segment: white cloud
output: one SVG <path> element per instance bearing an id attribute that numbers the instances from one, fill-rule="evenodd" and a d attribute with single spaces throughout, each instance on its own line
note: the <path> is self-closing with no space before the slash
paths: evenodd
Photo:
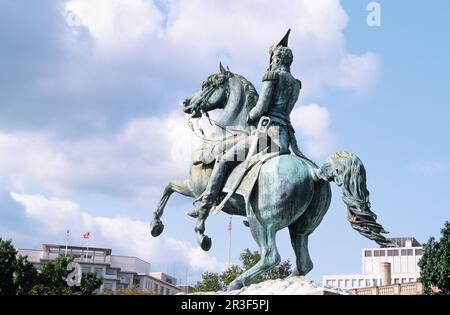
<path id="1" fill-rule="evenodd" d="M 186 124 L 186 116 L 173 114 L 162 118 L 150 117 L 132 120 L 116 134 L 71 140 L 65 140 L 46 133 L 0 133 L 0 169 L 3 183 L 12 190 L 26 191 L 31 190 L 46 191 L 53 194 L 66 196 L 75 191 L 85 191 L 118 194 L 147 199 L 160 197 L 165 182 L 174 179 L 184 179 L 188 175 L 191 152 L 198 141 L 193 135 Z"/>
<path id="2" fill-rule="evenodd" d="M 69 228 L 72 235 L 81 235 L 87 231 L 90 232 L 95 244 L 105 244 L 115 251 L 145 259 L 154 264 L 167 265 L 176 263 L 181 264 L 188 264 L 190 269 L 194 271 L 220 271 L 226 268 L 226 264 L 207 254 L 198 247 L 194 247 L 187 242 L 162 235 L 157 238 L 151 237 L 148 223 L 126 217 L 96 217 L 80 209 L 79 205 L 72 201 L 56 198 L 47 198 L 41 195 L 22 194 L 11 192 L 11 197 L 16 201 L 24 206 L 26 216 L 40 224 L 51 235 L 55 237 L 60 234 L 62 229 Z"/>
<path id="3" fill-rule="evenodd" d="M 161 26 L 163 16 L 154 5 L 153 1 L 137 0 L 73 0 L 66 3 L 64 13 L 68 19 L 69 24 L 77 26 L 87 26 L 91 34 L 95 39 L 97 43 L 97 48 L 101 50 L 117 50 L 130 49 L 129 45 L 134 45 L 143 37 L 147 35 L 157 33 Z"/>
<path id="4" fill-rule="evenodd" d="M 330 125 L 330 114 L 327 109 L 316 104 L 311 104 L 309 105 L 301 106 L 294 109 L 291 114 L 291 120 L 294 127 L 300 135 L 299 139 L 299 147 L 301 148 L 306 147 L 306 153 L 310 154 L 313 158 L 322 158 L 331 153 L 335 146 L 336 142 L 335 137 L 331 134 L 329 129 Z"/>
<path id="5" fill-rule="evenodd" d="M 438 175 L 443 173 L 449 170 L 450 169 L 450 165 L 448 164 L 437 161 L 427 160 L 429 161 L 422 161 L 413 163 L 408 166 L 408 172 L 415 175 Z"/>
<path id="6" fill-rule="evenodd" d="M 179 0 L 167 0 L 165 12 L 160 11 L 152 1 L 134 0 L 72 0 L 66 4 L 65 11 L 75 14 L 81 25 L 89 30 L 97 45 L 97 50 L 103 54 L 111 54 L 115 55 L 134 50 L 135 55 L 143 55 L 137 60 L 157 66 L 163 62 L 168 66 L 190 72 L 194 69 L 199 72 L 208 69 L 220 59 L 231 66 L 231 70 L 251 78 L 259 79 L 268 63 L 268 47 L 281 37 L 288 28 L 292 29 L 290 45 L 293 49 L 295 58 L 293 71 L 305 82 L 304 93 L 313 95 L 324 86 L 329 85 L 352 90 L 365 90 L 378 77 L 379 63 L 377 57 L 371 52 L 355 55 L 346 51 L 346 44 L 343 32 L 347 25 L 348 19 L 338 0 L 315 1 L 303 0 L 263 1 L 250 0 L 246 1 L 235 0 L 227 1 Z"/>

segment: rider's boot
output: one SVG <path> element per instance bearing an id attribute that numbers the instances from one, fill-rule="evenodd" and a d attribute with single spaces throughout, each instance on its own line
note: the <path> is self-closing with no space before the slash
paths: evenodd
<path id="1" fill-rule="evenodd" d="M 194 218 L 198 218 L 200 210 L 206 209 L 209 211 L 214 207 L 222 189 L 223 183 L 228 173 L 231 164 L 224 161 L 218 161 L 215 166 L 212 172 L 209 180 L 208 185 L 204 192 L 196 201 L 200 203 L 199 207 L 189 212 L 188 215 Z"/>

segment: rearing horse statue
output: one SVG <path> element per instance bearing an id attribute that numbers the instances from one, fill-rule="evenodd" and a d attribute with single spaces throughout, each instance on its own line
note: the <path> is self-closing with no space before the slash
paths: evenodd
<path id="1" fill-rule="evenodd" d="M 275 267 L 281 261 L 276 244 L 276 232 L 288 227 L 292 245 L 296 258 L 296 266 L 292 275 L 305 275 L 314 268 L 308 250 L 308 237 L 321 222 L 330 205 L 331 199 L 330 181 L 341 187 L 344 201 L 348 210 L 348 219 L 352 227 L 362 235 L 384 246 L 394 245 L 381 234 L 387 232 L 376 221 L 376 215 L 370 210 L 369 193 L 366 187 L 366 173 L 363 164 L 356 155 L 346 152 L 337 152 L 327 159 L 324 165 L 319 167 L 307 159 L 291 154 L 278 155 L 267 160 L 262 164 L 253 188 L 246 201 L 239 193 L 234 193 L 224 206 L 223 211 L 231 215 L 245 216 L 253 237 L 260 249 L 261 257 L 258 263 L 231 282 L 227 290 L 232 290 L 247 286 L 261 273 Z M 156 237 L 162 233 L 164 226 L 161 220 L 165 207 L 172 193 L 176 192 L 191 198 L 198 198 L 206 188 L 214 163 L 214 155 L 205 153 L 217 150 L 225 150 L 227 141 L 251 134 L 254 128 L 247 123 L 248 112 L 256 105 L 258 95 L 253 85 L 241 75 L 235 74 L 221 67 L 220 72 L 210 76 L 199 91 L 184 102 L 184 111 L 192 117 L 197 118 L 210 111 L 223 108 L 222 116 L 214 124 L 212 132 L 206 139 L 199 151 L 204 153 L 199 160 L 195 157 L 190 169 L 189 178 L 181 181 L 172 181 L 166 186 L 163 195 L 154 211 L 150 228 L 152 236 Z M 209 250 L 211 246 L 211 239 L 205 235 L 205 221 L 209 213 L 199 213 L 195 229 L 200 246 L 205 250 Z M 224 127 L 232 134 L 224 135 Z"/>

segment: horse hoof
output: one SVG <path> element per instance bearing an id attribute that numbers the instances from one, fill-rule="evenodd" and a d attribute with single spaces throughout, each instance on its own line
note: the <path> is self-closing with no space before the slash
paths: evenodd
<path id="1" fill-rule="evenodd" d="M 240 280 L 236 279 L 235 280 L 231 282 L 227 288 L 227 291 L 239 290 L 240 289 L 244 286 Z"/>
<path id="2" fill-rule="evenodd" d="M 152 236 L 155 237 L 159 236 L 163 231 L 164 229 L 164 224 L 159 220 L 153 220 L 151 223 L 150 227 L 151 233 Z"/>
<path id="3" fill-rule="evenodd" d="M 200 247 L 205 251 L 209 251 L 212 245 L 212 241 L 211 238 L 205 235 L 201 238 L 200 242 Z"/>

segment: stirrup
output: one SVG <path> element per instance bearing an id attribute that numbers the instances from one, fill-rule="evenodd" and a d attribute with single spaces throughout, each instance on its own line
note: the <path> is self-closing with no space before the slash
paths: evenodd
<path id="1" fill-rule="evenodd" d="M 197 204 L 202 201 L 203 195 L 202 193 L 200 196 L 193 201 L 193 206 L 196 207 L 197 207 Z"/>

